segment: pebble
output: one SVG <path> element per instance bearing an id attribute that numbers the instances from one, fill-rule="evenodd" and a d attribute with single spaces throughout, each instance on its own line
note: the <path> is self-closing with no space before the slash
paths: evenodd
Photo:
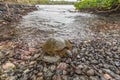
<path id="1" fill-rule="evenodd" d="M 24 72 L 25 74 L 30 72 L 29 68 L 28 70 L 27 68 Z"/>
<path id="2" fill-rule="evenodd" d="M 78 80 L 86 80 L 86 76 L 80 76 L 80 79 Z"/>
<path id="3" fill-rule="evenodd" d="M 96 60 L 92 60 L 91 63 L 96 64 L 98 64 L 98 61 Z"/>
<path id="4" fill-rule="evenodd" d="M 83 69 L 85 67 L 82 65 L 78 65 L 77 69 L 78 68 Z"/>
<path id="5" fill-rule="evenodd" d="M 58 56 L 52 56 L 54 57 L 50 56 L 44 56 L 42 60 L 49 63 L 54 63 L 59 62 L 61 58 Z"/>
<path id="6" fill-rule="evenodd" d="M 72 52 L 76 55 L 78 54 L 78 48 L 73 48 Z"/>
<path id="7" fill-rule="evenodd" d="M 82 70 L 81 69 L 77 69 L 76 68 L 75 73 L 79 75 L 83 74 Z"/>
<path id="8" fill-rule="evenodd" d="M 2 66 L 4 70 L 5 69 L 14 69 L 16 67 L 13 63 L 9 62 L 6 63 L 2 65 L 4 66 Z"/>
<path id="9" fill-rule="evenodd" d="M 15 76 L 10 76 L 12 77 L 9 77 L 5 80 L 16 80 L 18 78 Z"/>
<path id="10" fill-rule="evenodd" d="M 73 78 L 73 80 L 80 80 L 78 75 L 77 77 Z"/>
<path id="11" fill-rule="evenodd" d="M 80 57 L 80 55 L 77 55 L 78 60 Z"/>
<path id="12" fill-rule="evenodd" d="M 99 77 L 95 76 L 90 76 L 90 78 L 88 79 L 93 80 L 99 80 Z"/>
<path id="13" fill-rule="evenodd" d="M 4 55 L 1 51 L 0 54 L 0 59 L 4 57 Z"/>
<path id="14" fill-rule="evenodd" d="M 66 54 L 70 57 L 72 57 L 73 53 L 69 50 L 66 50 Z"/>
<path id="15" fill-rule="evenodd" d="M 53 65 L 51 67 L 50 65 L 50 70 L 53 71 L 57 68 L 55 67 L 57 66 Z"/>
<path id="16" fill-rule="evenodd" d="M 120 67 L 120 61 L 116 61 L 114 62 L 117 67 Z"/>
<path id="17" fill-rule="evenodd" d="M 62 77 L 62 80 L 68 80 L 68 76 L 64 75 L 60 76 Z"/>
<path id="18" fill-rule="evenodd" d="M 108 74 L 104 74 L 104 78 L 107 80 L 109 80 L 113 78 Z"/>
<path id="19" fill-rule="evenodd" d="M 60 75 L 54 75 L 52 79 L 53 80 L 62 80 Z"/>
<path id="20" fill-rule="evenodd" d="M 44 75 L 42 74 L 44 73 L 40 72 L 36 75 L 40 77 Z"/>
<path id="21" fill-rule="evenodd" d="M 63 75 L 66 75 L 67 73 L 67 71 L 65 70 L 63 70 Z"/>
<path id="22" fill-rule="evenodd" d="M 40 55 L 41 54 L 35 54 L 31 57 L 35 57 L 33 59 L 23 60 L 22 60 L 19 58 L 15 58 L 11 56 L 11 58 L 9 58 L 9 56 L 2 58 L 1 57 L 1 62 L 3 62 L 4 63 L 0 65 L 3 68 L 0 68 L 0 76 L 6 79 L 2 79 L 5 80 L 9 79 L 16 80 L 30 80 L 28 79 L 37 80 L 89 80 L 87 79 L 94 80 L 118 80 L 120 79 L 119 74 L 120 76 L 119 65 L 120 67 L 119 60 L 119 55 L 120 57 L 117 47 L 118 49 L 119 45 L 118 43 L 114 44 L 118 46 L 113 48 L 111 47 L 113 46 L 112 44 L 107 46 L 104 41 L 100 42 L 95 40 L 95 41 L 83 44 L 84 45 L 80 45 L 78 52 L 73 52 L 77 54 L 77 56 L 71 57 L 60 58 L 59 56 L 55 57 L 57 56 L 46 56 L 42 57 L 45 58 L 42 60 L 38 59 Z M 16 60 L 16 64 L 13 64 L 12 62 L 13 61 Z M 34 49 L 29 49 L 30 52 L 34 51 Z M 1 53 L 0 53 L 0 57 L 5 55 L 1 55 Z M 11 61 L 11 62 L 5 62 L 7 61 Z M 17 56 L 21 56 L 19 55 L 17 54 Z M 101 48 L 103 49 L 98 49 Z M 4 70 L 5 69 L 7 70 Z"/>
<path id="23" fill-rule="evenodd" d="M 66 70 L 67 68 L 67 64 L 62 62 L 63 63 L 60 63 L 57 67 L 58 70 Z"/>
<path id="24" fill-rule="evenodd" d="M 44 80 L 42 76 L 41 77 L 37 77 L 37 79 L 35 80 Z"/>
<path id="25" fill-rule="evenodd" d="M 87 75 L 90 76 L 94 76 L 95 73 L 93 69 L 91 69 L 87 71 Z"/>

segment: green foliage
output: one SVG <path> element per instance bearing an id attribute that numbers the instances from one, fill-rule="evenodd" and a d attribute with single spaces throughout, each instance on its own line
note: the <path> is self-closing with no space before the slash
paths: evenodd
<path id="1" fill-rule="evenodd" d="M 106 9 L 110 9 L 115 6 L 120 4 L 120 0 L 80 0 L 82 1 L 79 1 L 76 3 L 75 4 L 76 9 L 91 8 L 99 8 Z"/>
<path id="2" fill-rule="evenodd" d="M 88 8 L 91 7 L 91 8 L 95 6 L 96 6 L 96 0 L 83 0 L 81 1 L 80 1 L 76 3 L 75 2 L 75 7 L 78 9 L 84 8 Z"/>
<path id="3" fill-rule="evenodd" d="M 38 0 L 37 3 L 38 4 L 48 4 L 49 2 L 49 0 Z"/>

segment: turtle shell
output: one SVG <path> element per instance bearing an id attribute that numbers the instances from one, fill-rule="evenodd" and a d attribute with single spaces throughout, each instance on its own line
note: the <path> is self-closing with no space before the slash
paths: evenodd
<path id="1" fill-rule="evenodd" d="M 71 45 L 69 41 L 68 40 L 64 40 L 63 38 L 56 37 L 54 38 L 49 38 L 45 43 L 42 48 L 43 52 L 44 52 L 50 55 L 54 55 L 57 54 L 63 56 L 65 53 L 66 49 L 71 49 Z M 64 54 L 63 55 L 63 53 L 64 53 Z"/>

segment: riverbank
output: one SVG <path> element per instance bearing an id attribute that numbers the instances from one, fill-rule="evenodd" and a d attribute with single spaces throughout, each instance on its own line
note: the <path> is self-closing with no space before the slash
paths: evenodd
<path id="1" fill-rule="evenodd" d="M 4 41 L 8 39 L 8 40 L 12 38 L 13 36 L 14 38 L 15 33 L 13 32 L 15 32 L 13 28 L 14 28 L 13 25 L 14 24 L 15 24 L 21 19 L 23 15 L 27 15 L 26 14 L 35 10 L 37 10 L 35 6 L 31 5 L 27 5 L 17 4 L 10 4 L 2 3 L 1 1 L 0 6 L 0 41 Z"/>
<path id="2" fill-rule="evenodd" d="M 31 5 L 26 5 L 16 4 L 12 4 L 0 3 L 0 23 L 1 23 L 0 27 L 5 24 L 9 24 L 10 23 L 19 21 L 19 20 L 23 15 L 27 15 L 26 14 L 35 10 L 37 10 L 35 6 Z"/>

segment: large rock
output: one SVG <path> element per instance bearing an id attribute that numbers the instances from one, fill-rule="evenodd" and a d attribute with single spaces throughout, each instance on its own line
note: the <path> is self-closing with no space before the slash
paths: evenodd
<path id="1" fill-rule="evenodd" d="M 70 42 L 68 40 L 64 40 L 63 38 L 56 37 L 54 38 L 49 38 L 43 46 L 42 48 L 43 52 L 48 54 L 49 55 L 53 56 L 56 55 L 60 55 L 62 57 L 66 55 L 66 51 L 69 50 L 71 51 L 72 48 Z"/>

